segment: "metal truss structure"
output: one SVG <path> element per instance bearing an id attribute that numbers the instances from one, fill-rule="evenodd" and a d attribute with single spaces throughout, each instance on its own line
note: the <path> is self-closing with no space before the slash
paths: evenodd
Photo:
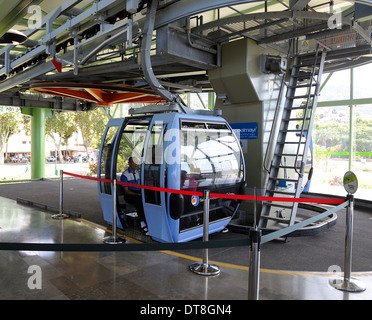
<path id="1" fill-rule="evenodd" d="M 299 0 L 244 1 L 210 0 L 152 0 L 157 2 L 151 34 L 146 34 L 146 22 L 149 17 L 151 1 L 141 0 L 78 0 L 40 1 L 11 0 L 4 8 L 2 28 L 0 32 L 0 41 L 8 42 L 7 34 L 11 28 L 22 31 L 27 39 L 22 43 L 4 44 L 0 50 L 0 105 L 41 107 L 59 110 L 88 110 L 96 107 L 98 103 L 67 96 L 56 97 L 31 91 L 34 83 L 91 83 L 112 86 L 120 86 L 158 90 L 160 86 L 173 93 L 212 91 L 208 78 L 208 71 L 221 65 L 221 44 L 243 37 L 253 39 L 260 45 L 276 49 L 279 55 L 287 55 L 289 39 L 296 42 L 294 55 L 302 51 L 312 54 L 318 44 L 328 50 L 325 71 L 332 71 L 371 62 L 372 11 L 368 0 L 363 4 L 343 1 Z M 151 80 L 144 69 L 143 60 L 148 59 L 146 68 L 155 78 Z M 144 51 L 144 38 L 149 45 Z"/>

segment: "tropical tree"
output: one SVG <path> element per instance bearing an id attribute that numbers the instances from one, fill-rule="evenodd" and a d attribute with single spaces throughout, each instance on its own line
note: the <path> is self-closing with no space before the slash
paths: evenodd
<path id="1" fill-rule="evenodd" d="M 0 112 L 0 164 L 4 164 L 4 153 L 11 135 L 15 134 L 20 132 L 20 125 L 19 127 L 21 116 L 18 108 L 12 108 L 7 107 L 4 112 Z"/>
<path id="2" fill-rule="evenodd" d="M 104 111 L 100 108 L 95 109 L 97 110 L 86 112 L 76 112 L 76 123 L 82 134 L 83 142 L 85 148 L 89 159 L 92 157 L 89 153 L 89 148 L 94 148 L 98 149 L 100 145 L 101 139 L 108 121 L 108 118 Z"/>
<path id="3" fill-rule="evenodd" d="M 356 120 L 356 126 L 355 147 L 355 151 L 358 152 L 372 152 L 372 120 L 368 119 L 364 119 L 360 117 L 359 116 Z"/>
<path id="4" fill-rule="evenodd" d="M 73 134 L 77 129 L 75 117 L 75 112 L 57 112 L 52 116 L 46 118 L 45 125 L 45 133 L 52 138 L 55 144 L 56 150 L 57 150 L 59 159 L 62 161 L 63 157 L 62 158 L 61 145 L 67 145 L 68 140 Z"/>
<path id="5" fill-rule="evenodd" d="M 348 137 L 349 131 L 348 125 L 335 121 L 319 121 L 315 122 L 314 131 L 314 143 L 320 146 L 326 147 L 324 148 L 329 151 L 337 146 L 339 151 L 347 151 L 349 141 Z"/>

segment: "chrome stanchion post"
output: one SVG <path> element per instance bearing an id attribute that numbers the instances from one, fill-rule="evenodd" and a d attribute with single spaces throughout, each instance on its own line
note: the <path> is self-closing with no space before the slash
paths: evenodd
<path id="1" fill-rule="evenodd" d="M 249 266 L 248 299 L 251 300 L 259 300 L 259 289 L 260 267 L 260 248 L 262 233 L 262 231 L 258 229 L 257 224 L 257 216 L 256 218 L 257 210 L 257 203 L 256 188 L 254 188 L 254 228 L 249 231 L 250 243 L 250 259 Z"/>
<path id="2" fill-rule="evenodd" d="M 60 170 L 60 187 L 59 185 L 60 190 L 59 207 L 59 213 L 51 216 L 53 219 L 62 220 L 60 219 L 65 219 L 69 218 L 69 215 L 63 213 L 63 170 Z"/>
<path id="3" fill-rule="evenodd" d="M 349 194 L 348 193 L 349 205 L 346 209 L 346 223 L 345 244 L 345 248 L 344 269 L 344 281 L 350 281 L 351 277 L 351 263 L 352 253 L 353 231 L 353 215 L 354 209 L 353 211 L 354 203 L 354 196 Z"/>
<path id="4" fill-rule="evenodd" d="M 259 289 L 260 267 L 260 245 L 261 241 L 262 231 L 256 228 L 255 229 L 251 229 L 249 234 L 250 238 L 250 258 L 249 267 L 248 300 L 259 300 Z"/>
<path id="5" fill-rule="evenodd" d="M 346 208 L 346 222 L 345 245 L 344 268 L 344 274 L 343 278 L 331 278 L 329 281 L 330 285 L 339 290 L 350 292 L 362 292 L 366 290 L 366 287 L 364 283 L 358 280 L 351 278 L 352 253 L 353 231 L 354 200 L 354 195 L 349 193 L 346 198 L 349 200 L 349 204 Z"/>
<path id="6" fill-rule="evenodd" d="M 112 227 L 112 236 L 107 237 L 103 239 L 103 242 L 109 244 L 121 244 L 125 242 L 125 239 L 117 236 L 117 221 L 116 202 L 116 189 L 117 185 L 116 183 L 116 179 L 114 179 L 112 183 L 112 191 L 113 189 L 112 195 L 113 199 L 112 200 Z"/>
<path id="7" fill-rule="evenodd" d="M 203 262 L 196 262 L 189 266 L 191 271 L 200 275 L 209 276 L 218 275 L 220 272 L 220 267 L 214 264 L 208 262 L 208 247 L 203 250 Z M 209 200 L 210 202 L 209 194 L 209 190 L 204 190 L 204 201 L 203 224 L 203 241 L 206 242 L 209 240 Z"/>

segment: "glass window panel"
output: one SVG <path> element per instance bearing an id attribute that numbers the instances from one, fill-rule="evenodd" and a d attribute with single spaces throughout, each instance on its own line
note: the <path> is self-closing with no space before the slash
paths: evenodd
<path id="1" fill-rule="evenodd" d="M 329 101 L 346 100 L 350 99 L 350 69 L 344 70 L 332 73 L 333 74 L 324 87 L 321 92 L 319 97 L 319 101 Z M 324 74 L 322 77 L 323 84 L 327 78 L 328 74 Z"/>
<path id="2" fill-rule="evenodd" d="M 209 186 L 214 188 L 224 184 L 237 183 L 241 182 L 242 174 L 241 157 L 239 147 L 231 132 L 225 126 L 221 129 L 200 130 L 196 129 L 189 130 L 190 126 L 184 123 L 182 127 L 187 129 L 182 131 L 181 160 L 181 170 L 185 170 L 188 175 L 193 175 L 198 187 L 205 187 Z"/>
<path id="3" fill-rule="evenodd" d="M 349 107 L 325 107 L 323 108 L 318 108 L 314 125 L 313 133 L 314 155 L 314 170 L 310 188 L 310 192 L 339 195 L 345 195 L 345 191 L 343 187 L 342 181 L 344 174 L 348 171 L 349 165 Z"/>
<path id="4" fill-rule="evenodd" d="M 148 186 L 160 187 L 161 173 L 161 164 L 163 163 L 162 158 L 164 141 L 163 140 L 164 135 L 165 125 L 163 127 L 163 122 L 156 122 L 153 126 L 151 130 L 151 135 L 147 146 L 145 162 L 144 175 L 144 184 Z M 145 201 L 152 204 L 161 205 L 161 199 L 160 192 L 151 190 L 145 190 Z"/>
<path id="5" fill-rule="evenodd" d="M 372 63 L 370 64 L 365 65 L 355 68 L 354 69 L 354 99 L 368 98 L 372 98 L 372 86 L 371 81 L 372 67 Z"/>
<path id="6" fill-rule="evenodd" d="M 111 179 L 111 163 L 114 144 L 115 136 L 116 131 L 117 132 L 118 128 L 117 126 L 113 126 L 108 129 L 106 136 L 104 140 L 102 152 L 100 162 L 100 177 L 104 179 Z M 100 182 L 101 191 L 102 193 L 111 194 L 111 184 L 106 182 Z"/>
<path id="7" fill-rule="evenodd" d="M 149 124 L 149 120 L 140 120 L 142 121 L 134 120 L 130 120 L 125 126 L 122 135 L 119 146 L 117 161 L 117 173 L 123 172 L 128 166 L 128 160 L 130 156 L 135 157 L 138 162 L 138 169 L 140 172 L 143 153 L 144 144 Z"/>
<path id="8" fill-rule="evenodd" d="M 241 181 L 243 180 L 243 163 L 238 142 L 233 135 L 231 130 L 224 124 L 214 123 L 205 123 L 189 122 L 183 121 L 181 127 L 181 189 L 192 191 L 201 191 L 205 189 L 213 190 L 212 192 L 230 193 L 231 192 L 235 193 L 239 190 Z M 203 208 L 203 204 L 200 200 L 199 204 L 193 205 L 191 196 L 185 195 L 185 209 L 183 215 L 180 220 L 180 231 L 186 230 L 194 227 L 202 223 Z M 216 198 L 210 200 L 210 222 L 230 217 L 234 212 L 238 204 L 236 200 L 227 200 Z"/>
<path id="9" fill-rule="evenodd" d="M 354 154 L 352 166 L 352 170 L 356 175 L 358 179 L 358 190 L 355 197 L 372 201 L 372 105 L 366 105 L 364 106 L 358 106 L 354 107 L 354 123 L 355 127 L 354 144 Z"/>

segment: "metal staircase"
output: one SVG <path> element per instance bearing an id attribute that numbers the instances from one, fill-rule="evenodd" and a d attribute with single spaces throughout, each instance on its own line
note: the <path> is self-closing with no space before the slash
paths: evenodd
<path id="1" fill-rule="evenodd" d="M 288 85 L 283 78 L 279 99 L 281 99 L 282 93 L 287 87 L 284 108 L 282 112 L 282 117 L 270 169 L 268 170 L 269 176 L 266 188 L 265 196 L 270 197 L 290 197 L 295 198 L 299 197 L 303 189 L 302 185 L 304 181 L 308 152 L 311 139 L 311 135 L 315 114 L 326 53 L 318 47 L 313 57 L 301 55 L 295 57 Z M 259 222 L 259 227 L 265 229 L 277 229 L 294 224 L 298 207 L 298 203 L 286 202 L 264 202 Z M 279 113 L 280 102 L 278 102 L 275 118 Z M 275 129 L 273 124 L 272 132 Z"/>

